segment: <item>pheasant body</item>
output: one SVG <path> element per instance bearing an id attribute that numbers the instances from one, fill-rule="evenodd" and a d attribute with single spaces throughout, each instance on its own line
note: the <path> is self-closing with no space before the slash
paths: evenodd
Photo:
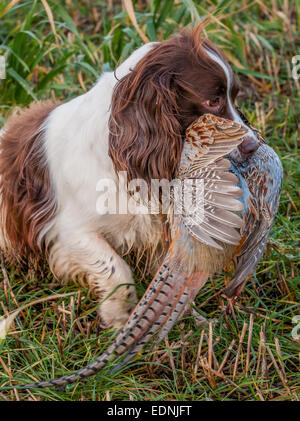
<path id="1" fill-rule="evenodd" d="M 246 235 L 241 252 L 237 259 L 236 273 L 227 291 L 229 295 L 234 294 L 254 268 L 262 254 L 277 210 L 282 178 L 282 170 L 280 162 L 274 151 L 265 145 L 261 146 L 251 159 L 240 165 L 227 158 L 232 150 L 240 144 L 246 131 L 245 127 L 231 121 L 210 115 L 203 115 L 187 129 L 185 142 L 177 178 L 182 181 L 191 180 L 186 189 L 175 189 L 168 216 L 171 234 L 171 241 L 163 263 L 126 324 L 106 351 L 91 363 L 73 374 L 49 381 L 18 386 L 24 388 L 62 386 L 90 376 L 102 369 L 112 357 L 122 355 L 124 360 L 112 370 L 114 371 L 129 360 L 157 334 L 157 342 L 163 339 L 183 312 L 186 305 L 192 301 L 209 276 L 222 268 L 225 262 Z M 194 183 L 202 180 L 201 203 L 197 203 L 197 190 Z M 196 199 L 196 206 L 190 207 Z"/>
<path id="2" fill-rule="evenodd" d="M 225 291 L 230 298 L 236 295 L 240 292 L 241 288 L 258 263 L 265 249 L 267 242 L 278 208 L 283 179 L 283 168 L 277 154 L 267 144 L 263 143 L 252 157 L 243 163 L 238 164 L 232 160 L 232 164 L 231 171 L 236 174 L 239 180 L 238 185 L 242 189 L 243 193 L 242 199 L 244 207 L 242 212 L 244 221 L 243 229 L 241 235 L 245 240 L 240 251 L 236 256 L 237 263 L 234 276 L 229 285 Z"/>

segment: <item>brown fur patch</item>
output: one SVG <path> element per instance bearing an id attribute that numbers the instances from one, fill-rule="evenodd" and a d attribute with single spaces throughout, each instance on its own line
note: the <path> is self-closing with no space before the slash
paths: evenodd
<path id="1" fill-rule="evenodd" d="M 39 255 L 43 245 L 39 237 L 42 230 L 53 217 L 56 210 L 56 203 L 44 152 L 44 143 L 43 139 L 44 131 L 43 125 L 49 114 L 59 104 L 51 101 L 33 103 L 30 107 L 11 117 L 6 124 L 4 133 L 1 137 L 0 156 L 0 195 L 1 201 L 0 205 L 1 227 L 5 250 L 10 255 L 19 259 L 23 257 L 27 258 L 33 255 Z"/>
<path id="2" fill-rule="evenodd" d="M 129 181 L 135 178 L 141 178 L 151 184 L 151 179 L 166 179 L 171 180 L 177 172 L 186 128 L 201 115 L 209 111 L 202 105 L 203 100 L 213 99 L 219 95 L 219 90 L 226 98 L 226 76 L 222 68 L 215 63 L 206 53 L 205 48 L 212 50 L 215 54 L 225 59 L 216 47 L 207 40 L 201 37 L 201 32 L 206 23 L 201 22 L 193 29 L 188 29 L 153 47 L 137 64 L 132 71 L 121 79 L 116 85 L 113 93 L 109 126 L 109 154 L 112 159 L 116 172 L 121 171 L 127 171 Z M 219 114 L 223 117 L 229 117 L 226 106 Z"/>

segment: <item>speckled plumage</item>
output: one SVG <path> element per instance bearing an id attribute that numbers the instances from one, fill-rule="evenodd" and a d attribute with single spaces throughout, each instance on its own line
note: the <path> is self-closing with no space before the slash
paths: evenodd
<path id="1" fill-rule="evenodd" d="M 231 171 L 236 174 L 239 179 L 239 185 L 243 192 L 242 198 L 244 206 L 243 216 L 244 222 L 244 226 L 241 233 L 243 244 L 239 247 L 240 251 L 236 255 L 236 268 L 233 278 L 225 291 L 228 296 L 232 297 L 239 293 L 242 287 L 257 265 L 265 249 L 267 242 L 278 208 L 283 178 L 283 169 L 278 156 L 272 148 L 263 143 L 253 156 L 249 158 L 242 163 L 236 163 L 232 161 Z"/>
<path id="2" fill-rule="evenodd" d="M 237 123 L 210 115 L 204 115 L 189 127 L 178 174 L 179 179 L 204 179 L 204 213 L 200 219 L 197 213 L 190 216 L 183 205 L 184 212 L 179 215 L 175 214 L 176 200 L 181 200 L 181 195 L 174 196 L 170 209 L 168 222 L 171 230 L 171 242 L 164 261 L 147 290 L 126 324 L 106 351 L 94 361 L 73 374 L 49 381 L 19 386 L 29 388 L 67 385 L 95 374 L 114 356 L 124 355 L 122 362 L 113 369 L 115 370 L 131 358 L 158 333 L 157 342 L 162 340 L 183 312 L 186 305 L 192 301 L 209 276 L 220 270 L 237 248 L 241 251 L 235 256 L 236 264 L 236 271 L 227 291 L 229 296 L 234 296 L 254 269 L 264 250 L 277 209 L 282 181 L 282 168 L 276 153 L 264 143 L 253 156 L 239 164 L 227 155 L 241 142 L 245 129 Z M 195 191 L 191 187 L 189 193 L 192 197 Z"/>

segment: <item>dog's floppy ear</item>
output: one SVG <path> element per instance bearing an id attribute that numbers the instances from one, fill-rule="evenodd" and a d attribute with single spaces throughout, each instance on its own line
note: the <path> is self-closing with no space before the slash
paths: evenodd
<path id="1" fill-rule="evenodd" d="M 176 116 L 178 112 L 178 94 L 176 90 L 173 73 L 167 65 L 161 64 L 167 61 L 165 55 L 160 62 L 160 56 L 163 52 L 158 45 L 145 56 L 132 71 L 118 82 L 113 93 L 109 126 L 110 130 L 109 139 L 109 154 L 113 161 L 116 171 L 127 171 L 128 181 L 137 178 L 145 179 L 150 186 L 151 179 L 172 179 L 176 173 L 181 154 L 183 140 L 180 131 L 180 125 Z"/>

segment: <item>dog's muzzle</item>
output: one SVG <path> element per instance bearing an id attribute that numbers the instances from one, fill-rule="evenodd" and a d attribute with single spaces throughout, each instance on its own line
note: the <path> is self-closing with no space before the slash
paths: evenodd
<path id="1" fill-rule="evenodd" d="M 252 135 L 247 135 L 249 134 L 245 135 L 242 142 L 238 147 L 239 150 L 241 154 L 244 158 L 248 158 L 249 157 L 258 149 L 259 145 L 259 141 Z"/>

